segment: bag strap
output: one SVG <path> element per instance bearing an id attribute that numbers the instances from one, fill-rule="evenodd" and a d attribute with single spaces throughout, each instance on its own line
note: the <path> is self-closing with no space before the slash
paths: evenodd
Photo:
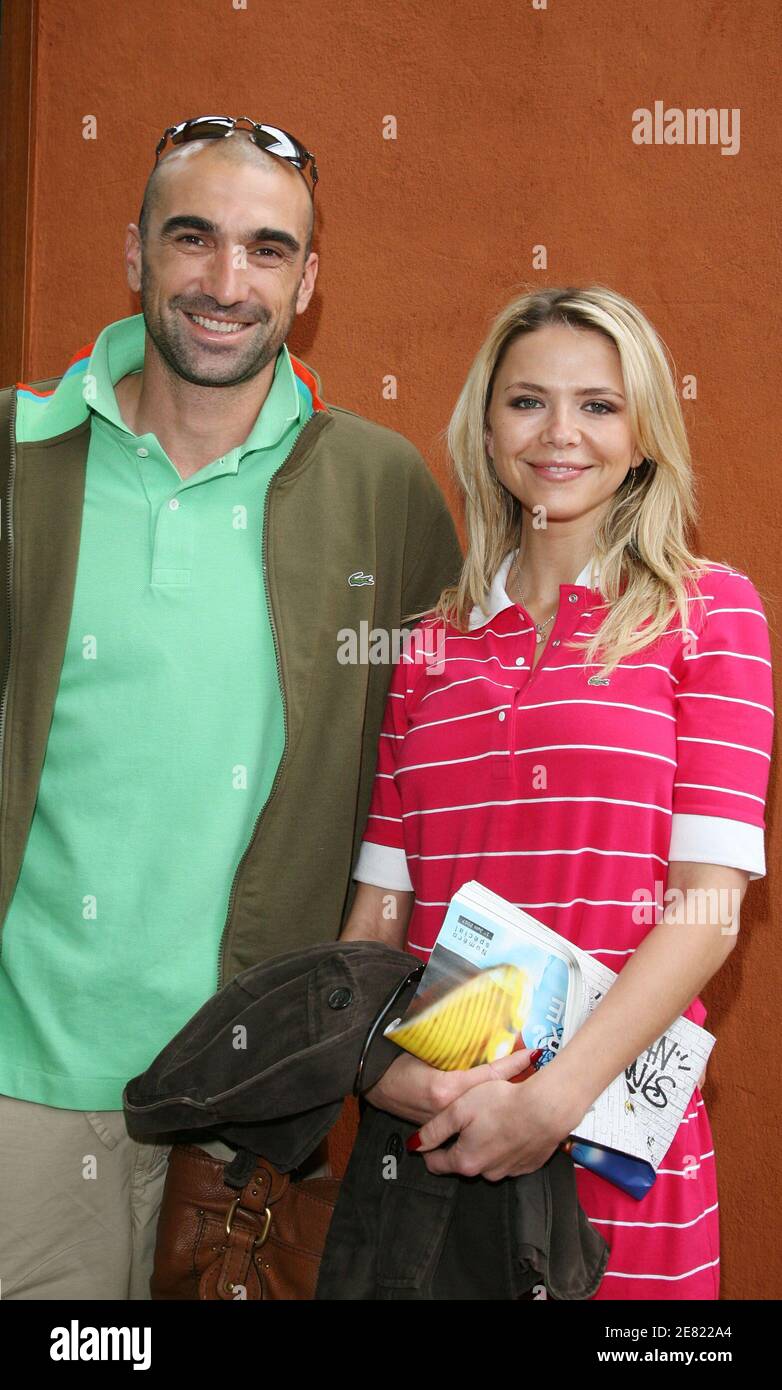
<path id="1" fill-rule="evenodd" d="M 201 1277 L 199 1291 L 201 1300 L 218 1298 L 229 1302 L 235 1298 L 237 1288 L 243 1287 L 250 1298 L 249 1280 L 252 1272 L 254 1297 L 263 1298 L 263 1284 L 253 1266 L 256 1252 L 267 1240 L 271 1229 L 273 1205 L 285 1195 L 290 1182 L 290 1175 L 282 1173 L 262 1159 L 256 1158 L 253 1166 L 254 1172 L 229 1207 L 225 1222 L 226 1240 L 223 1258 L 211 1264 Z"/>

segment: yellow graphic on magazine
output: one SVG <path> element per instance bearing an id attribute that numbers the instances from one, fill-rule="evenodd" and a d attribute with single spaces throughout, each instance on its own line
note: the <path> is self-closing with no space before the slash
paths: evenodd
<path id="1" fill-rule="evenodd" d="M 484 970 L 411 1018 L 387 1030 L 387 1036 L 404 1049 L 440 1070 L 465 1069 L 506 1056 L 517 1047 L 533 1000 L 533 982 L 528 972 L 514 965 L 504 964 Z"/>

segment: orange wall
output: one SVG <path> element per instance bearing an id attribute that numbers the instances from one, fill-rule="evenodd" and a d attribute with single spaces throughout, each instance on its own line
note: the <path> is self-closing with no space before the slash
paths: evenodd
<path id="1" fill-rule="evenodd" d="M 326 397 L 400 430 L 414 440 L 443 480 L 441 432 L 490 316 L 525 286 L 601 281 L 640 303 L 671 348 L 679 373 L 698 376 L 698 398 L 684 405 L 700 482 L 700 550 L 747 570 L 765 598 L 779 656 L 780 462 L 773 424 L 777 412 L 779 263 L 773 216 L 778 193 L 779 129 L 769 59 L 778 31 L 777 0 L 552 0 L 541 10 L 528 0 L 372 4 L 358 0 L 300 0 L 295 4 L 223 0 L 92 0 L 88 6 L 39 0 L 28 352 L 19 373 L 28 379 L 53 374 L 107 322 L 136 310 L 120 266 L 124 225 L 135 218 L 158 135 L 167 124 L 201 112 L 248 114 L 291 129 L 318 154 L 321 270 L 315 302 L 290 345 L 320 372 Z M 779 1099 L 769 1081 L 779 1070 L 780 959 L 770 905 L 780 890 L 779 778 L 773 777 L 768 857 L 778 871 L 748 890 L 741 945 L 705 993 L 711 1029 L 719 1036 L 705 1089 L 714 1128 L 722 1204 L 723 1296 L 738 1299 L 782 1297 L 782 1260 L 777 1199 Z M 631 141 L 631 113 L 658 100 L 669 106 L 741 109 L 741 148 L 731 157 L 715 146 L 638 146 Z M 382 399 L 382 377 L 398 376 L 398 399 Z M 532 246 L 548 248 L 548 270 L 533 269 Z M 390 115 L 398 121 L 398 139 L 383 140 L 381 122 Z M 82 139 L 83 118 L 97 116 L 97 140 Z M 752 1075 L 746 1059 L 757 1046 L 763 1059 Z"/>

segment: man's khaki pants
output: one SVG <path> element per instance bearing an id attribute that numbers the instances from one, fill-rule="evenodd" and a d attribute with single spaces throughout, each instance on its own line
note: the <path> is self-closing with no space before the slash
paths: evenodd
<path id="1" fill-rule="evenodd" d="M 148 1300 L 155 1250 L 156 1232 L 171 1144 L 134 1140 L 128 1135 L 123 1111 L 86 1112 L 53 1108 L 0 1095 L 0 1299 Z M 325 1139 L 301 1167 L 302 1174 L 314 1178 L 332 1173 Z M 230 1160 L 236 1150 L 217 1139 L 197 1139 L 198 1144 L 216 1159 Z"/>
<path id="2" fill-rule="evenodd" d="M 0 1299 L 148 1300 L 158 1217 L 170 1145 L 132 1139 L 128 1135 L 122 1111 L 86 1112 L 62 1109 L 0 1096 Z"/>

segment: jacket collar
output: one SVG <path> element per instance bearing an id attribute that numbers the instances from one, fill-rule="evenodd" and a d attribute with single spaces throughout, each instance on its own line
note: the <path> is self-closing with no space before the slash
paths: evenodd
<path id="1" fill-rule="evenodd" d="M 109 338 L 121 339 L 120 366 L 126 361 L 137 364 L 137 340 L 143 344 L 144 318 L 140 314 L 107 326 L 93 343 L 78 350 L 53 389 L 44 390 L 22 383 L 17 384 L 16 437 L 19 444 L 53 439 L 74 429 L 86 421 L 94 404 L 97 387 L 95 365 L 102 360 Z M 303 398 L 301 418 L 306 418 L 310 413 L 328 410 L 320 395 L 321 387 L 318 376 L 305 364 L 288 353 L 287 346 L 280 349 L 289 356 L 297 389 Z M 134 370 L 133 366 L 126 365 L 124 371 Z"/>
<path id="2" fill-rule="evenodd" d="M 496 573 L 488 592 L 485 609 L 479 605 L 474 605 L 469 620 L 469 630 L 473 630 L 485 625 L 498 613 L 507 607 L 514 606 L 514 602 L 508 595 L 505 588 L 505 583 L 512 565 L 518 553 L 517 549 L 507 554 Z M 600 569 L 597 557 L 593 556 L 583 568 L 572 585 L 563 587 L 583 587 L 591 591 L 598 591 Z"/>

